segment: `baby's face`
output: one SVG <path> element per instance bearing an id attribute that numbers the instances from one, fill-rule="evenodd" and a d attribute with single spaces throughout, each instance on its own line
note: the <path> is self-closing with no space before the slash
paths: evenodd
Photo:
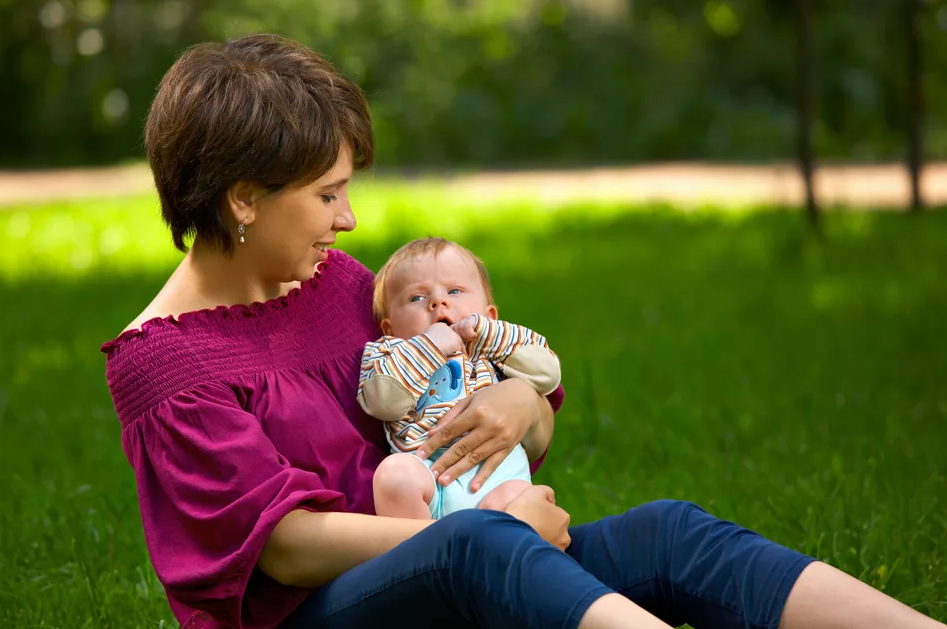
<path id="1" fill-rule="evenodd" d="M 442 322 L 450 325 L 472 314 L 479 314 L 496 320 L 497 308 L 489 304 L 475 263 L 453 247 L 448 247 L 436 254 L 427 254 L 401 262 L 390 273 L 387 279 L 388 317 L 381 322 L 382 331 L 387 335 L 406 339 L 422 333 L 435 323 Z"/>

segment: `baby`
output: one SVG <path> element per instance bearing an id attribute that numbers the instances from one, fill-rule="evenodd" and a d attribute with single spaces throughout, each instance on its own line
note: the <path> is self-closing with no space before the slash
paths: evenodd
<path id="1" fill-rule="evenodd" d="M 518 445 L 476 493 L 469 490 L 479 465 L 444 487 L 436 483 L 429 467 L 445 450 L 439 450 L 423 461 L 414 455 L 440 417 L 460 399 L 497 381 L 498 376 L 522 378 L 544 396 L 559 387 L 560 364 L 543 337 L 524 327 L 497 320 L 497 310 L 484 264 L 466 248 L 438 237 L 412 241 L 397 251 L 385 264 L 376 276 L 373 309 L 385 337 L 364 347 L 357 401 L 367 413 L 385 422 L 386 434 L 393 453 L 378 468 L 373 479 L 375 504 L 378 515 L 414 518 L 440 518 L 457 510 L 476 507 L 501 510 L 530 484 L 529 462 L 522 446 Z"/>

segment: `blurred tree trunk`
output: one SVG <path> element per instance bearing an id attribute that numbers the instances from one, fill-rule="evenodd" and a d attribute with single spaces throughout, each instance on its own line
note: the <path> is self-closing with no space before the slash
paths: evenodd
<path id="1" fill-rule="evenodd" d="M 908 51 L 907 68 L 908 92 L 907 121 L 908 147 L 908 168 L 910 176 L 912 199 L 911 210 L 918 213 L 923 207 L 920 185 L 921 172 L 923 167 L 923 141 L 922 132 L 923 126 L 922 51 L 920 27 L 921 0 L 905 0 Z"/>
<path id="2" fill-rule="evenodd" d="M 809 0 L 795 0 L 796 9 L 797 51 L 796 67 L 797 73 L 796 81 L 797 133 L 797 157 L 801 174 L 804 182 L 806 197 L 806 213 L 809 223 L 816 233 L 821 235 L 821 226 L 819 210 L 815 198 L 813 175 L 813 161 L 811 136 L 812 118 L 812 68 L 813 62 L 811 28 L 811 16 Z"/>

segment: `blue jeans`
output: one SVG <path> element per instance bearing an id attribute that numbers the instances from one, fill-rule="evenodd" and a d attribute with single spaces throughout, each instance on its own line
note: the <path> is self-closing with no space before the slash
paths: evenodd
<path id="1" fill-rule="evenodd" d="M 718 628 L 775 629 L 787 597 L 798 575 L 813 559 L 769 541 L 754 532 L 711 516 L 692 503 L 666 500 L 644 504 L 625 513 L 571 528 L 572 544 L 565 554 L 542 540 L 529 526 L 502 512 L 472 509 L 451 514 L 387 553 L 349 571 L 314 592 L 283 625 L 283 629 L 399 629 L 514 629 L 575 629 L 590 605 L 605 593 L 618 592 L 674 627 L 687 622 L 698 629 Z"/>

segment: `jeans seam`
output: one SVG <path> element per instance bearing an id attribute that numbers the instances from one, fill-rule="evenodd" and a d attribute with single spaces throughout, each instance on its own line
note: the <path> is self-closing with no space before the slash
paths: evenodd
<path id="1" fill-rule="evenodd" d="M 415 578 L 439 571 L 449 570 L 448 566 L 436 566 L 434 567 L 410 573 L 402 578 L 387 583 L 375 589 L 364 594 L 356 599 L 338 607 L 322 616 L 323 621 L 341 612 L 364 602 L 370 598 L 379 594 L 395 586 Z"/>
<path id="2" fill-rule="evenodd" d="M 766 624 L 761 626 L 767 629 L 775 629 L 777 628 L 788 599 L 789 590 L 782 597 L 782 592 L 784 585 L 791 575 L 795 574 L 797 579 L 802 570 L 798 569 L 800 564 L 804 564 L 803 569 L 812 563 L 816 560 L 811 557 L 803 555 L 797 558 L 786 570 L 779 581 L 776 588 L 776 594 L 779 596 L 774 596 L 773 600 L 769 606 L 767 616 L 769 620 Z M 774 615 L 774 608 L 779 601 L 782 598 L 782 607 L 778 615 Z"/>
<path id="3" fill-rule="evenodd" d="M 723 602 L 709 597 L 704 594 L 700 594 L 685 587 L 680 585 L 676 585 L 668 579 L 658 576 L 641 579 L 616 591 L 623 595 L 630 589 L 648 581 L 655 580 L 667 587 L 672 591 L 688 595 L 701 600 L 708 604 L 711 604 L 739 617 L 746 619 L 745 615 L 727 605 Z"/>
<path id="4" fill-rule="evenodd" d="M 745 619 L 745 615 L 740 613 L 723 602 L 709 597 L 705 594 L 698 594 L 697 592 L 691 591 L 683 585 L 675 585 L 671 580 L 660 575 L 654 575 L 645 577 L 616 590 L 624 596 L 626 591 L 648 581 L 656 580 L 664 587 L 666 587 L 673 592 L 679 592 L 699 599 L 706 602 L 714 605 L 730 613 Z M 678 518 L 676 524 L 676 529 L 680 527 L 685 515 L 689 512 L 695 510 L 706 514 L 706 511 L 698 505 L 694 503 L 685 501 L 683 504 L 684 508 Z"/>
<path id="5" fill-rule="evenodd" d="M 597 585 L 584 594 L 575 604 L 572 608 L 564 621 L 563 629 L 576 629 L 590 606 L 600 598 L 615 591 L 604 585 Z M 582 610 L 582 616 L 577 616 L 580 609 Z"/>
<path id="6" fill-rule="evenodd" d="M 807 565 L 816 560 L 803 555 L 791 564 L 780 579 L 774 590 L 774 597 L 766 612 L 766 620 L 758 623 L 758 619 L 754 619 L 750 622 L 751 626 L 766 629 L 777 629 L 780 618 L 774 616 L 774 608 L 780 597 L 778 596 L 791 574 L 797 573 L 797 567 L 801 562 Z M 624 596 L 628 590 L 650 580 L 656 580 L 673 590 L 699 599 L 707 603 L 712 604 L 747 621 L 746 615 L 722 602 L 690 590 L 682 586 L 676 586 L 668 580 L 658 576 L 641 579 L 616 590 L 616 591 Z M 782 602 L 785 606 L 785 597 Z"/>
<path id="7" fill-rule="evenodd" d="M 669 586 L 674 591 L 678 591 L 701 600 L 707 604 L 711 604 L 736 616 L 741 618 L 746 622 L 747 618 L 745 613 L 742 613 L 735 608 L 728 605 L 725 601 L 712 598 L 705 594 L 699 594 L 695 591 L 692 591 L 683 584 L 676 587 L 670 580 L 658 577 L 663 586 Z M 690 502 L 686 502 L 684 512 L 680 514 L 677 524 L 677 529 L 679 529 L 686 515 L 693 511 L 696 511 L 707 514 L 706 510 L 694 503 Z"/>
<path id="8" fill-rule="evenodd" d="M 429 569 L 417 571 L 398 580 L 387 583 L 383 586 L 369 592 L 321 616 L 321 620 L 326 620 L 381 593 L 390 588 L 415 578 L 439 571 L 449 570 L 449 567 L 438 566 Z M 598 585 L 582 596 L 570 610 L 564 622 L 563 629 L 570 629 L 577 626 L 581 618 L 575 619 L 576 610 L 591 597 L 598 598 L 614 591 L 605 585 Z M 502 608 L 512 616 L 522 621 L 527 620 L 514 609 L 508 605 L 502 605 L 503 601 L 495 601 Z"/>

